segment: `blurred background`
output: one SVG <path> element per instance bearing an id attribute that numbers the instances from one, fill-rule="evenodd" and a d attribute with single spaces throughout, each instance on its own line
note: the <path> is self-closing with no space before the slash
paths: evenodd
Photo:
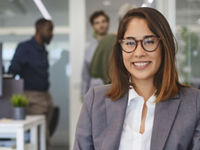
<path id="1" fill-rule="evenodd" d="M 178 43 L 177 66 L 179 70 L 181 81 L 187 83 L 191 83 L 195 86 L 198 87 L 200 83 L 200 71 L 199 67 L 200 63 L 200 46 L 199 42 L 200 36 L 200 0 L 118 0 L 37 0 L 43 3 L 55 25 L 54 37 L 50 45 L 47 46 L 49 54 L 50 68 L 50 78 L 51 86 L 50 91 L 52 95 L 54 103 L 60 110 L 59 121 L 56 130 L 51 139 L 52 150 L 65 150 L 70 149 L 73 143 L 75 127 L 82 103 L 80 97 L 81 73 L 85 46 L 91 39 L 93 32 L 89 21 L 89 17 L 95 10 L 103 10 L 110 16 L 110 24 L 109 33 L 114 32 L 117 30 L 119 19 L 119 11 L 121 6 L 125 5 L 134 5 L 138 7 L 145 6 L 153 7 L 161 11 L 165 15 L 169 22 L 176 38 Z M 35 2 L 36 0 L 0 0 L 0 41 L 3 45 L 3 62 L 6 72 L 15 51 L 17 44 L 32 37 L 34 33 L 34 24 L 37 19 L 44 16 Z"/>

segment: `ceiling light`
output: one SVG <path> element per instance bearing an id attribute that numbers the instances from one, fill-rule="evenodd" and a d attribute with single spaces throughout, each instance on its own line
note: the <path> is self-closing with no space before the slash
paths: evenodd
<path id="1" fill-rule="evenodd" d="M 52 18 L 44 5 L 41 0 L 33 0 L 38 8 L 42 15 L 45 19 L 51 20 Z"/>
<path id="2" fill-rule="evenodd" d="M 141 7 L 146 7 L 149 6 L 145 3 L 143 3 Z"/>
<path id="3" fill-rule="evenodd" d="M 104 4 L 102 5 L 109 6 L 111 5 L 111 1 L 107 0 L 104 0 L 102 3 Z"/>
<path id="4" fill-rule="evenodd" d="M 153 3 L 154 0 L 148 0 L 148 3 L 151 3 L 149 4 Z"/>

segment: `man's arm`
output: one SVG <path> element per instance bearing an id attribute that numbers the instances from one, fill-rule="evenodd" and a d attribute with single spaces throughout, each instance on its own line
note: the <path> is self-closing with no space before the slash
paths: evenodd
<path id="1" fill-rule="evenodd" d="M 25 48 L 23 45 L 18 45 L 16 49 L 15 53 L 11 62 L 11 65 L 9 67 L 8 73 L 15 75 L 18 74 L 20 75 L 22 71 L 23 66 L 25 63 L 25 57 L 26 57 L 24 52 Z"/>

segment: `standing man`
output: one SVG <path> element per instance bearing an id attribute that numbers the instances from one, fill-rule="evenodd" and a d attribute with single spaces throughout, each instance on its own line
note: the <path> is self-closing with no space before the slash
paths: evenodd
<path id="1" fill-rule="evenodd" d="M 48 91 L 49 89 L 49 70 L 48 53 L 45 47 L 46 44 L 49 44 L 53 36 L 53 25 L 52 21 L 42 18 L 38 20 L 37 20 L 35 24 L 35 28 L 36 30 L 35 34 L 30 40 L 23 42 L 22 42 L 18 45 L 10 66 L 8 72 L 14 75 L 18 75 L 22 78 L 24 79 L 24 92 L 26 96 L 27 96 L 29 100 L 29 104 L 27 109 L 28 113 L 28 114 L 35 115 L 42 114 L 46 116 L 47 132 L 47 146 L 48 148 L 49 140 L 49 132 L 48 128 L 51 117 L 53 110 L 53 103 L 50 95 Z"/>
<path id="2" fill-rule="evenodd" d="M 103 82 L 101 79 L 95 78 L 91 78 L 90 74 L 89 73 L 89 68 L 91 61 L 93 57 L 93 55 L 99 42 L 103 37 L 107 34 L 109 26 L 109 19 L 108 15 L 107 15 L 102 11 L 95 11 L 90 17 L 90 22 L 92 27 L 94 31 L 94 37 L 89 44 L 86 49 L 85 52 L 84 62 L 82 72 L 82 96 L 83 96 L 87 93 L 88 89 L 92 86 L 97 86 L 95 85 L 103 84 Z"/>

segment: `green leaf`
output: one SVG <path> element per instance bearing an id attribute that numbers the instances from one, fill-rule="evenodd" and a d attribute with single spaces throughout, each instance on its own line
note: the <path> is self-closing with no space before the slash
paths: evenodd
<path id="1" fill-rule="evenodd" d="M 28 101 L 27 97 L 23 94 L 13 94 L 11 98 L 11 103 L 13 106 L 14 107 L 26 107 L 28 105 Z"/>

